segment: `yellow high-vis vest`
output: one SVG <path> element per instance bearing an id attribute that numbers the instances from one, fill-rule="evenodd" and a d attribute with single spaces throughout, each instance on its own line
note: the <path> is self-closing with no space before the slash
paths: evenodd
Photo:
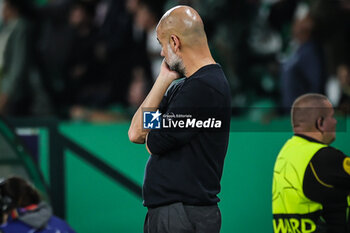
<path id="1" fill-rule="evenodd" d="M 275 162 L 273 178 L 272 200 L 273 222 L 273 227 L 274 233 L 287 233 L 291 232 L 296 233 L 306 233 L 317 232 L 318 225 L 316 225 L 320 218 L 320 212 L 322 209 L 322 205 L 309 199 L 304 195 L 303 188 L 303 180 L 306 169 L 310 161 L 317 151 L 324 147 L 327 147 L 327 145 L 315 142 L 312 142 L 298 136 L 294 136 L 287 141 L 281 150 Z"/>

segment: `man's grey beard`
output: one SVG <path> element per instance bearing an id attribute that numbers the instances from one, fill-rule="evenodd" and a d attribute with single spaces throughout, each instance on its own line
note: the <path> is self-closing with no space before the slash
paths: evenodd
<path id="1" fill-rule="evenodd" d="M 184 77 L 185 75 L 185 69 L 183 64 L 182 61 L 178 61 L 174 62 L 171 66 L 169 64 L 169 68 L 174 71 L 175 71 L 180 74 L 181 77 Z"/>
<path id="2" fill-rule="evenodd" d="M 182 78 L 183 76 L 184 78 L 186 71 L 183 62 L 180 57 L 177 56 L 171 49 L 170 44 L 168 44 L 168 57 L 169 61 L 167 61 L 168 67 L 169 65 L 170 70 L 174 71 L 180 74 Z"/>

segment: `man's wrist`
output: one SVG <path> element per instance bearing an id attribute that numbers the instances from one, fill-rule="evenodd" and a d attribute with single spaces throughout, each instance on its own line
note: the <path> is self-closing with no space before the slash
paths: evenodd
<path id="1" fill-rule="evenodd" d="M 163 89 L 165 90 L 163 91 L 166 91 L 173 81 L 174 80 L 172 80 L 168 78 L 163 76 L 163 77 L 159 75 L 154 85 Z"/>

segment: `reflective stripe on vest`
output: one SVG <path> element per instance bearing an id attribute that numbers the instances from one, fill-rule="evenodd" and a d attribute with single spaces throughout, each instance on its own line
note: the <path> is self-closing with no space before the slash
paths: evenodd
<path id="1" fill-rule="evenodd" d="M 312 215 L 322 209 L 322 205 L 309 199 L 304 195 L 303 188 L 303 180 L 306 169 L 310 161 L 316 152 L 327 145 L 315 142 L 311 142 L 299 136 L 294 136 L 288 140 L 281 150 L 278 156 L 274 167 L 273 182 L 273 188 L 272 192 L 273 196 L 272 201 L 272 207 L 274 218 L 273 225 L 275 233 L 280 232 L 314 232 L 316 229 L 316 224 L 308 216 Z"/>

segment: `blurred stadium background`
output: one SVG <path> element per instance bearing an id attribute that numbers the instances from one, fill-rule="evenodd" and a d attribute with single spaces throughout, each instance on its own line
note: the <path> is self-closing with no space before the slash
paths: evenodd
<path id="1" fill-rule="evenodd" d="M 222 233 L 272 232 L 271 195 L 273 165 L 278 152 L 285 140 L 292 135 L 288 113 L 290 105 L 296 96 L 308 92 L 325 93 L 337 109 L 338 119 L 338 134 L 334 146 L 350 153 L 348 119 L 347 114 L 350 104 L 349 42 L 350 30 L 350 3 L 344 0 L 234 0 L 89 0 L 8 0 L 17 11 L 4 8 L 5 0 L 0 0 L 1 14 L 0 41 L 0 177 L 19 175 L 32 181 L 54 208 L 55 214 L 65 219 L 78 232 L 85 233 L 108 232 L 142 232 L 143 223 L 146 210 L 142 205 L 141 190 L 144 169 L 148 155 L 143 145 L 130 144 L 127 135 L 130 118 L 149 90 L 157 74 L 161 59 L 160 48 L 155 39 L 155 26 L 165 10 L 177 4 L 187 4 L 197 9 L 203 18 L 212 52 L 217 62 L 223 66 L 232 89 L 232 114 L 230 142 L 224 169 L 220 206 L 223 218 Z"/>

